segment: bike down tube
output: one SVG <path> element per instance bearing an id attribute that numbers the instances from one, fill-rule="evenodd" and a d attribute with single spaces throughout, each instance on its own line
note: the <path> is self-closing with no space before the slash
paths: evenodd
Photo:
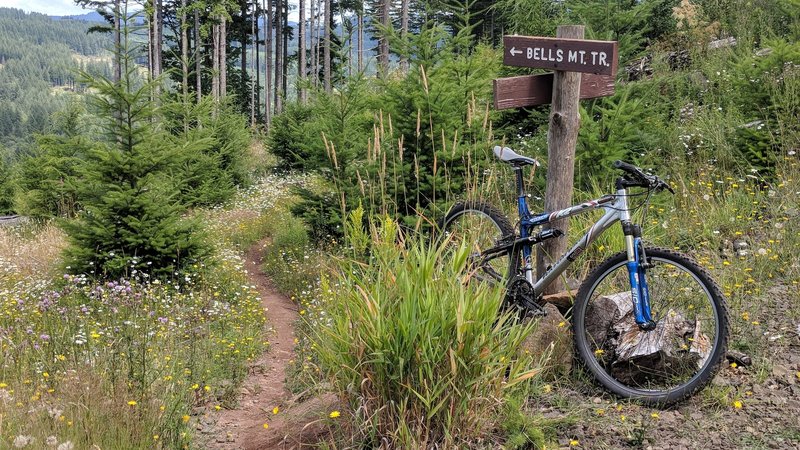
<path id="1" fill-rule="evenodd" d="M 545 287 L 547 286 L 562 274 L 566 269 L 580 254 L 584 252 L 593 241 L 608 228 L 621 219 L 623 211 L 627 211 L 627 203 L 624 191 L 620 191 L 616 196 L 607 196 L 592 202 L 608 203 L 613 200 L 613 203 L 609 206 L 601 206 L 607 211 L 571 249 L 563 256 L 537 281 L 533 285 L 534 292 L 537 297 L 543 292 Z M 577 211 L 572 214 L 566 215 L 558 218 L 566 217 L 576 214 L 581 211 Z M 566 211 L 577 207 L 573 207 L 561 211 Z"/>

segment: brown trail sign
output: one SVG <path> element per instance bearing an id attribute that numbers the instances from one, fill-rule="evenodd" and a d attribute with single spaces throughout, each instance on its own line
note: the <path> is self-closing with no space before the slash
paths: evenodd
<path id="1" fill-rule="evenodd" d="M 504 36 L 504 64 L 512 66 L 539 68 L 606 75 L 615 75 L 617 70 L 618 56 L 617 41 L 603 41 L 521 36 Z"/>
<path id="2" fill-rule="evenodd" d="M 552 74 L 517 77 L 494 80 L 495 108 L 500 109 L 552 103 L 548 133 L 548 149 L 547 181 L 544 210 L 551 211 L 566 208 L 571 204 L 573 187 L 575 151 L 579 124 L 579 99 L 607 96 L 614 94 L 614 83 L 618 62 L 617 42 L 584 40 L 584 26 L 558 26 L 556 37 L 504 36 L 504 64 L 513 66 L 552 69 L 556 71 Z M 566 239 L 552 239 L 542 243 L 537 251 L 536 274 L 541 275 L 552 262 L 550 255 L 556 256 L 566 252 Z M 567 218 L 548 225 L 566 232 L 568 225 Z M 559 282 L 555 282 L 543 292 L 550 294 L 563 290 Z"/>

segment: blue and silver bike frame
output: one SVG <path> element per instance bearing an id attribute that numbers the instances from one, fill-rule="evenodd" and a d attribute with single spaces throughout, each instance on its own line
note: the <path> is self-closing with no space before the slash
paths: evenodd
<path id="1" fill-rule="evenodd" d="M 533 228 L 602 207 L 606 212 L 572 248 L 541 276 L 539 280 L 535 280 L 532 259 L 533 250 L 530 244 L 522 246 L 522 270 L 526 279 L 532 285 L 536 298 L 540 295 L 548 285 L 561 275 L 572 262 L 601 234 L 615 223 L 621 222 L 625 236 L 628 269 L 635 319 L 640 326 L 653 326 L 649 301 L 649 294 L 645 274 L 646 263 L 640 258 L 644 254 L 641 236 L 635 236 L 635 227 L 631 223 L 627 190 L 623 188 L 618 189 L 615 195 L 608 195 L 557 211 L 532 215 L 527 204 L 527 195 L 522 184 L 521 171 L 517 174 L 518 194 L 518 211 L 520 218 L 520 238 L 532 239 Z"/>

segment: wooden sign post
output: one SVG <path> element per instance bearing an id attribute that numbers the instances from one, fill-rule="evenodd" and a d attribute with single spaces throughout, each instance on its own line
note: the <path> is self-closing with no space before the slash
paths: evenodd
<path id="1" fill-rule="evenodd" d="M 584 40 L 584 26 L 558 26 L 556 38 L 519 36 L 504 36 L 504 64 L 513 66 L 552 69 L 555 73 L 494 80 L 494 102 L 497 109 L 529 106 L 552 103 L 548 133 L 548 156 L 545 210 L 552 211 L 569 207 L 572 200 L 575 154 L 579 124 L 579 100 L 613 95 L 618 59 L 617 42 Z M 552 263 L 551 255 L 557 256 L 566 252 L 566 239 L 553 239 L 543 242 L 537 252 L 536 271 L 538 276 L 542 275 Z M 563 290 L 560 282 L 555 282 L 545 290 L 545 294 L 551 294 Z M 567 231 L 568 219 L 560 219 L 549 226 Z"/>

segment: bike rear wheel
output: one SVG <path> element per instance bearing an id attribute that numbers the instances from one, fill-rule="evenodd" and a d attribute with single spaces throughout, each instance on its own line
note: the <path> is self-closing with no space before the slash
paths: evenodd
<path id="1" fill-rule="evenodd" d="M 514 229 L 508 219 L 497 209 L 487 203 L 474 201 L 456 203 L 442 220 L 440 228 L 445 244 L 450 248 L 445 250 L 445 255 L 452 252 L 464 243 L 470 250 L 470 257 L 465 274 L 469 280 L 476 280 L 492 283 L 506 283 L 515 268 L 515 262 L 518 262 L 518 256 L 509 251 L 502 255 L 484 262 L 481 256 L 483 252 L 495 246 L 504 238 L 513 239 Z"/>
<path id="2" fill-rule="evenodd" d="M 573 327 L 576 352 L 584 366 L 604 388 L 621 397 L 636 399 L 647 404 L 670 404 L 687 398 L 707 385 L 717 372 L 726 352 L 728 336 L 728 318 L 727 307 L 721 291 L 708 272 L 687 256 L 667 249 L 650 248 L 645 250 L 649 266 L 645 275 L 649 289 L 652 318 L 656 323 L 655 329 L 648 331 L 639 330 L 633 318 L 629 276 L 626 265 L 628 255 L 622 252 L 610 258 L 593 271 L 580 287 L 574 307 Z"/>

